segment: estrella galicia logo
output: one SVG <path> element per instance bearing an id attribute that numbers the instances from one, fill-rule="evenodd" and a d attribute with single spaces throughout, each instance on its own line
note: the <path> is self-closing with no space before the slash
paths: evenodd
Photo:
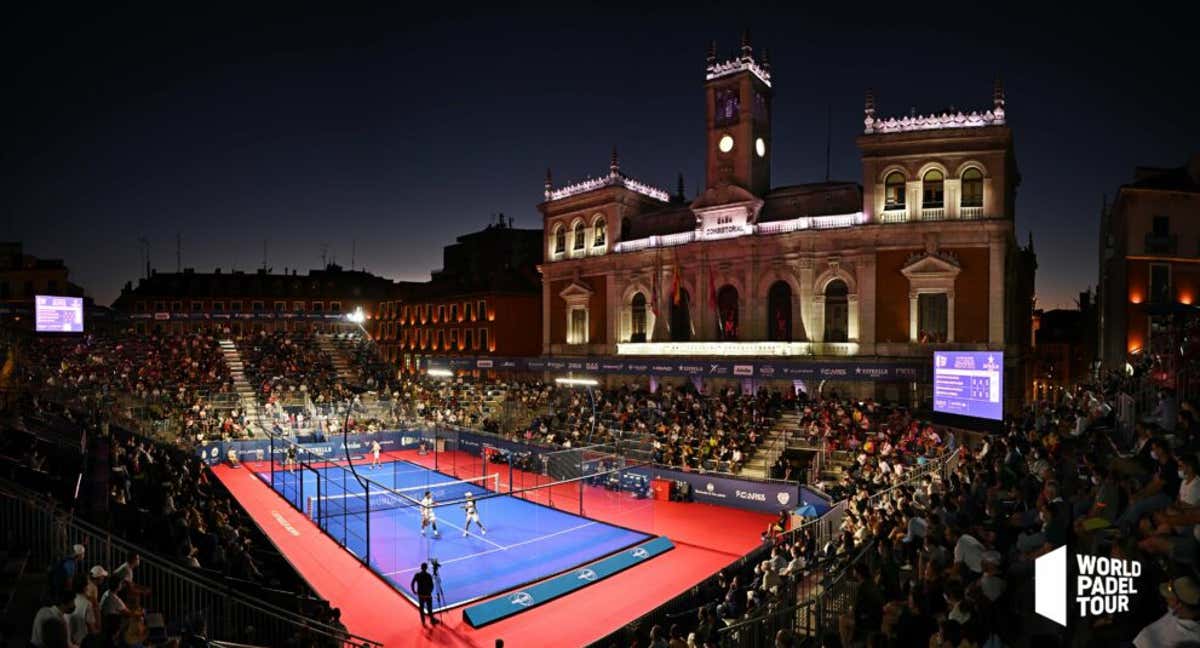
<path id="1" fill-rule="evenodd" d="M 786 506 L 790 500 L 790 493 L 782 491 L 776 494 L 776 498 L 778 502 L 781 506 Z"/>
<path id="2" fill-rule="evenodd" d="M 534 601 L 533 597 L 528 592 L 522 591 L 513 595 L 510 599 L 510 603 L 516 606 L 524 607 L 528 607 L 532 605 Z"/>
<path id="3" fill-rule="evenodd" d="M 592 569 L 588 568 L 584 568 L 578 571 L 577 578 L 581 580 L 592 582 L 596 581 L 598 577 L 596 573 Z"/>
<path id="4" fill-rule="evenodd" d="M 711 483 L 707 483 L 706 486 L 706 490 L 710 493 L 712 493 L 715 489 L 714 485 Z"/>
<path id="5" fill-rule="evenodd" d="M 649 557 L 649 553 L 642 547 L 639 547 L 634 549 L 631 553 L 632 557 L 636 558 L 640 560 L 645 559 Z"/>

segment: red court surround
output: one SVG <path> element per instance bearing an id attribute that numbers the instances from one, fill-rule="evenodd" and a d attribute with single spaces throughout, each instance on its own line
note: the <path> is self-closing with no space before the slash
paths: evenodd
<path id="1" fill-rule="evenodd" d="M 353 633 L 393 646 L 451 646 L 492 648 L 495 638 L 504 638 L 508 647 L 553 647 L 584 646 L 615 631 L 722 568 L 758 544 L 759 534 L 775 516 L 704 504 L 644 500 L 654 511 L 640 524 L 627 519 L 605 519 L 618 514 L 584 499 L 589 517 L 672 538 L 677 547 L 662 556 L 565 597 L 477 630 L 462 621 L 462 607 L 443 613 L 444 624 L 434 629 L 422 628 L 416 608 L 322 532 L 310 520 L 290 506 L 250 470 L 219 465 L 213 471 L 318 594 L 342 610 L 342 620 Z M 432 467 L 432 455 L 418 457 L 414 450 L 387 454 Z"/>

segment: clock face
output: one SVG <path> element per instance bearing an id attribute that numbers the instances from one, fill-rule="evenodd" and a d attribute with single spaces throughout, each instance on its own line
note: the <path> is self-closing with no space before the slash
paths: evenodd
<path id="1" fill-rule="evenodd" d="M 734 140 L 732 136 L 728 135 L 723 135 L 719 141 L 718 145 L 721 152 L 727 153 L 731 151 L 734 145 Z"/>
<path id="2" fill-rule="evenodd" d="M 756 152 L 759 157 L 765 157 L 766 152 L 766 148 L 765 141 L 761 138 L 757 138 L 755 145 Z"/>

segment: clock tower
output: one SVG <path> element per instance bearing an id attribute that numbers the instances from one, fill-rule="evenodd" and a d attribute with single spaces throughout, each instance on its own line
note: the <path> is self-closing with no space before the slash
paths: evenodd
<path id="1" fill-rule="evenodd" d="M 739 186 L 760 197 L 770 190 L 770 161 L 772 146 L 770 126 L 772 89 L 769 64 L 765 50 L 761 58 L 755 58 L 747 31 L 743 36 L 739 57 L 718 62 L 715 41 L 710 47 L 707 58 L 705 92 L 706 99 L 707 153 L 706 179 L 708 188 L 731 184 Z"/>

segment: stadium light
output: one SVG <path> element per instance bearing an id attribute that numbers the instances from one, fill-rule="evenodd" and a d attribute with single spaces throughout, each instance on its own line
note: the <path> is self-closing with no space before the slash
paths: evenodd
<path id="1" fill-rule="evenodd" d="M 362 306 L 357 306 L 354 311 L 346 315 L 347 320 L 353 323 L 361 325 L 366 319 L 361 307 Z"/>
<path id="2" fill-rule="evenodd" d="M 555 383 L 563 385 L 594 387 L 598 385 L 598 381 L 594 379 L 588 378 L 560 377 L 555 379 Z"/>
<path id="3" fill-rule="evenodd" d="M 431 368 L 427 370 L 427 375 L 435 377 L 449 377 L 453 376 L 453 372 L 451 370 L 442 368 Z"/>

